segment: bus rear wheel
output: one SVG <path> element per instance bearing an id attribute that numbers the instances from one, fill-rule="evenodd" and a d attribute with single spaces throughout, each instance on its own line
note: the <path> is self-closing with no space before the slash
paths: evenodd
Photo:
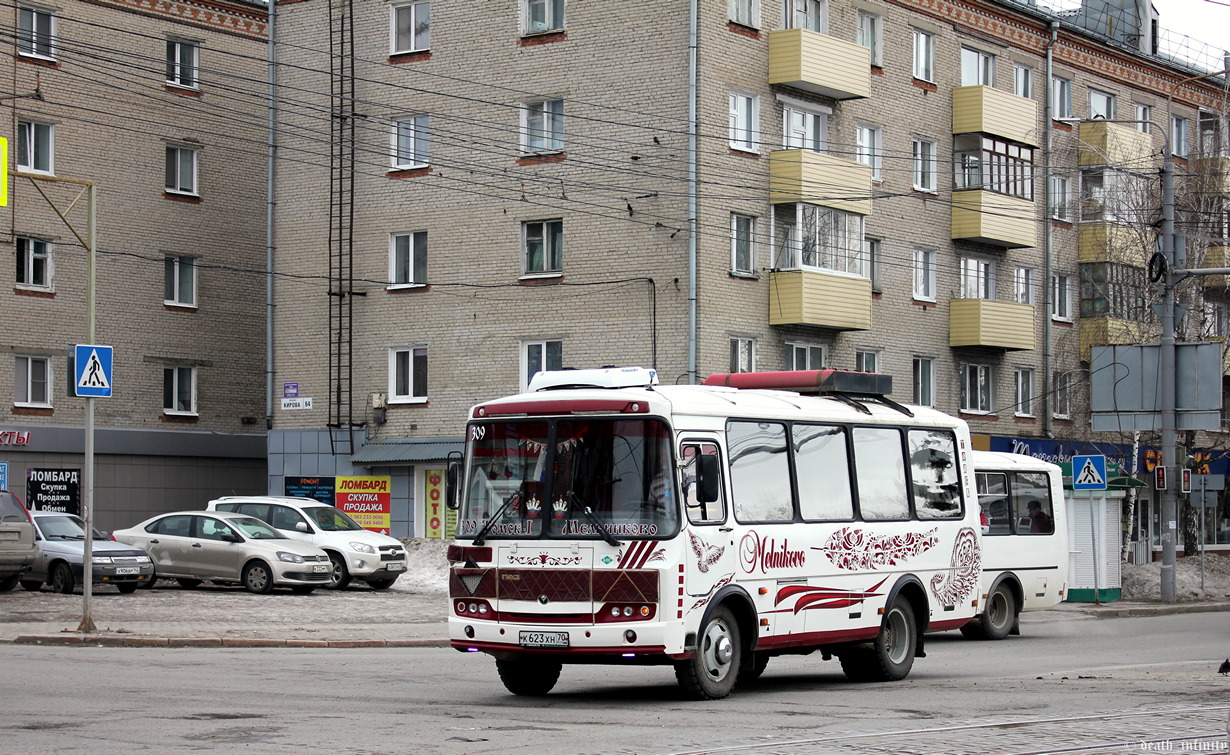
<path id="1" fill-rule="evenodd" d="M 1016 601 L 1013 592 L 1004 583 L 996 586 L 989 596 L 985 610 L 982 614 L 961 627 L 961 632 L 967 639 L 990 640 L 1001 640 L 1008 636 L 1016 619 Z"/>
<path id="2" fill-rule="evenodd" d="M 863 682 L 897 681 L 906 677 L 912 668 L 918 632 L 912 609 L 907 601 L 897 598 L 885 612 L 880 631 L 869 646 L 852 648 L 839 655 L 842 669 L 849 680 Z"/>
<path id="3" fill-rule="evenodd" d="M 504 660 L 497 659 L 496 664 L 501 681 L 510 693 L 525 696 L 544 696 L 550 692 L 558 681 L 562 668 L 562 663 L 543 659 L 539 660 L 510 659 Z"/>
<path id="4" fill-rule="evenodd" d="M 707 619 L 699 635 L 693 658 L 675 663 L 675 675 L 680 686 L 694 698 L 708 700 L 724 698 L 729 695 L 738 679 L 742 656 L 738 626 L 732 613 L 724 606 L 719 606 Z"/>

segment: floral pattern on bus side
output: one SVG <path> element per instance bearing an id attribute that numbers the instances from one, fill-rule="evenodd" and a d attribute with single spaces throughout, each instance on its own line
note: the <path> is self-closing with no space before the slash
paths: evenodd
<path id="1" fill-rule="evenodd" d="M 716 582 L 706 595 L 699 599 L 689 608 L 689 612 L 702 607 L 708 603 L 716 591 L 724 587 L 732 581 L 734 576 L 733 572 L 724 576 Z"/>
<path id="2" fill-rule="evenodd" d="M 908 533 L 890 536 L 875 536 L 855 527 L 843 527 L 832 534 L 823 547 L 812 547 L 824 553 L 836 567 L 850 571 L 871 570 L 898 565 L 929 550 L 938 543 L 937 528 L 921 533 Z"/>
<path id="3" fill-rule="evenodd" d="M 959 531 L 954 544 L 950 568 L 947 574 L 935 574 L 930 581 L 931 591 L 941 605 L 956 605 L 978 589 L 981 569 L 981 556 L 977 538 L 973 529 L 964 527 Z"/>
<path id="4" fill-rule="evenodd" d="M 844 608 L 860 604 L 868 598 L 882 596 L 883 592 L 876 592 L 889 577 L 885 578 L 863 591 L 853 591 L 819 586 L 795 585 L 788 585 L 780 589 L 775 600 L 775 605 L 779 605 L 783 602 L 797 597 L 792 610 L 796 614 L 805 609 L 829 609 Z"/>

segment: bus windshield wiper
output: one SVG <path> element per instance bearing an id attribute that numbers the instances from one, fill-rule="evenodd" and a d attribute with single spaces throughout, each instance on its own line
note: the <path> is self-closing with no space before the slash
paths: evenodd
<path id="1" fill-rule="evenodd" d="M 521 498 L 520 490 L 510 495 L 496 511 L 494 515 L 482 526 L 476 534 L 472 542 L 474 546 L 480 546 L 483 544 L 485 535 L 509 507 L 515 501 Z"/>
<path id="2" fill-rule="evenodd" d="M 598 516 L 592 510 L 589 506 L 582 506 L 581 510 L 589 520 L 598 530 L 603 539 L 609 544 L 615 547 L 619 547 L 624 544 L 613 537 L 613 536 L 605 527 Z"/>

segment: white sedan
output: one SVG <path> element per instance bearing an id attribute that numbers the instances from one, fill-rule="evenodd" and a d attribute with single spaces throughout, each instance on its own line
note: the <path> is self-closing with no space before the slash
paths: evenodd
<path id="1" fill-rule="evenodd" d="M 153 558 L 156 578 L 174 578 L 184 587 L 192 588 L 207 580 L 217 583 L 239 583 L 252 593 L 267 593 L 276 586 L 285 586 L 298 593 L 308 593 L 331 582 L 333 568 L 328 555 L 320 548 L 288 538 L 261 521 L 250 516 L 227 512 L 189 511 L 158 515 L 129 529 L 117 530 L 112 533 L 115 540 L 142 548 Z"/>

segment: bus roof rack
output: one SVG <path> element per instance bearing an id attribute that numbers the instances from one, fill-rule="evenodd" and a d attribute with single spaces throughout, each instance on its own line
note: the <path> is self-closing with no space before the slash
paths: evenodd
<path id="1" fill-rule="evenodd" d="M 914 413 L 906 407 L 888 398 L 892 390 L 892 375 L 826 369 L 812 370 L 739 373 L 716 373 L 703 380 L 703 385 L 724 386 L 746 389 L 784 390 L 821 395 L 841 400 L 867 413 L 867 409 L 853 399 L 874 400 L 912 417 Z"/>
<path id="2" fill-rule="evenodd" d="M 609 388 L 647 387 L 659 384 L 656 370 L 642 367 L 606 367 L 594 369 L 565 369 L 538 372 L 530 379 L 528 392 L 574 388 Z"/>

